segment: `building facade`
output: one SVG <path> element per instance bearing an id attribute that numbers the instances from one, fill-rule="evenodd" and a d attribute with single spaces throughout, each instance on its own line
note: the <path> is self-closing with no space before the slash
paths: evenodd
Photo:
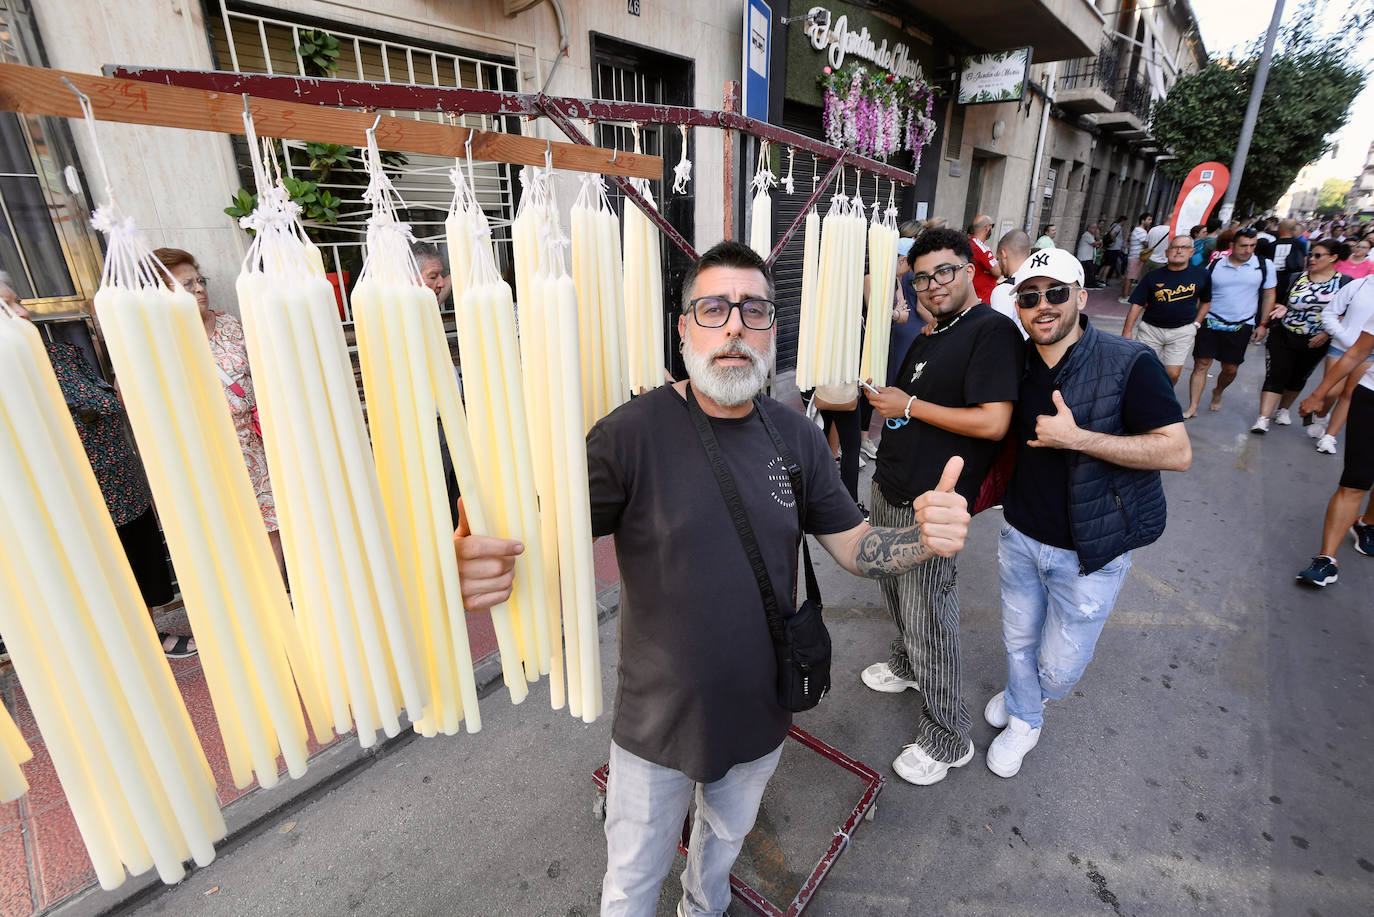
<path id="1" fill-rule="evenodd" d="M 915 73 L 936 92 L 931 114 L 933 134 L 916 163 L 909 150 L 891 160 L 918 173 L 917 185 L 897 192 L 901 219 L 939 217 L 963 227 L 979 212 L 993 216 L 997 235 L 1015 226 L 1037 233 L 1053 222 L 1065 247 L 1097 217 L 1168 210 L 1175 187 L 1156 168 L 1168 154 L 1149 137 L 1148 108 L 1178 77 L 1206 59 L 1187 0 L 1152 5 L 1126 0 L 1043 0 L 952 4 L 910 0 L 858 7 L 834 0 L 811 3 L 776 0 L 769 5 L 769 120 L 813 136 L 825 136 L 818 81 L 838 42 L 852 60 L 869 52 L 871 66 Z M 437 4 L 423 0 L 398 0 L 382 9 L 358 0 L 284 0 L 270 5 L 234 0 L 125 0 L 114 15 L 100 15 L 84 0 L 22 4 L 0 0 L 0 14 L 13 29 L 3 59 L 89 73 L 113 65 L 305 75 L 651 101 L 714 109 L 724 107 L 727 84 L 743 78 L 746 0 L 707 0 L 694 4 L 496 0 Z M 200 132 L 101 123 L 97 137 L 121 203 L 154 244 L 192 250 L 218 290 L 216 307 L 235 310 L 228 293 L 249 239 L 222 211 L 248 177 L 243 141 Z M 25 204 L 17 190 L 7 188 L 5 198 L 35 226 L 15 228 L 13 250 L 0 252 L 5 270 L 24 277 L 26 297 L 51 314 L 79 313 L 95 290 L 101 244 L 80 216 L 95 200 L 68 187 L 61 174 L 69 164 L 90 181 L 95 154 L 87 134 L 55 119 L 11 118 L 9 128 L 34 154 L 29 173 L 48 200 Z M 743 231 L 753 147 L 746 138 L 728 167 L 720 130 L 693 129 L 686 138 L 694 169 L 689 193 L 662 202 L 671 220 L 698 249 Z M 330 268 L 356 277 L 363 226 L 356 159 L 326 176 L 314 170 L 304 143 L 281 153 L 287 172 L 318 181 L 345 199 L 339 224 L 318 231 Z M 1028 76 L 1016 101 L 959 104 L 960 71 L 971 55 L 1029 47 Z M 449 190 L 438 159 L 407 155 L 402 186 L 419 237 L 438 239 Z M 484 164 L 477 169 L 478 190 L 500 238 L 518 200 L 518 177 L 508 165 Z M 563 139 L 546 120 L 463 116 L 470 126 Z M 668 171 L 682 153 L 679 131 L 649 124 L 640 139 L 646 152 L 664 154 Z M 627 148 L 632 141 L 629 127 L 601 125 L 592 131 L 595 142 Z M 303 40 L 322 32 L 338 42 L 332 57 L 302 54 Z M 801 204 L 779 200 L 775 232 L 782 232 Z M 802 156 L 794 165 L 802 198 L 813 163 Z M 800 254 L 788 249 L 779 266 L 784 282 Z M 670 291 L 684 264 L 676 257 L 665 266 Z M 725 201 L 725 169 L 733 168 L 733 200 Z M 792 348 L 786 324 L 782 366 L 790 365 Z M 576 178 L 566 177 L 563 197 L 576 196 Z M 901 56 L 871 53 L 902 46 Z M 818 38 L 818 12 L 829 26 Z"/>

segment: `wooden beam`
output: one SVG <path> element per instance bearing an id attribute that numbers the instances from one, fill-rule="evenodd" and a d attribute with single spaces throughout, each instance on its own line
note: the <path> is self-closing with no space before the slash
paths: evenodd
<path id="1" fill-rule="evenodd" d="M 0 65 L 0 109 L 35 115 L 82 118 L 78 97 L 62 82 L 63 76 L 89 97 L 95 119 L 100 120 L 243 135 L 243 96 L 206 90 L 176 87 L 5 63 Z M 428 121 L 382 116 L 376 130 L 377 145 L 384 150 L 455 157 L 467 156 L 466 143 L 470 136 L 472 159 L 542 166 L 549 148 L 556 169 L 663 180 L 662 157 L 622 152 L 497 132 L 485 132 Z M 367 131 L 378 117 L 363 111 L 250 97 L 249 103 L 258 136 L 364 147 Z"/>

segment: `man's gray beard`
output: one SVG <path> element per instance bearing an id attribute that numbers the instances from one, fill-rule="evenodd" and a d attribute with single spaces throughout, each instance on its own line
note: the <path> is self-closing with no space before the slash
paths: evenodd
<path id="1" fill-rule="evenodd" d="M 709 353 L 703 353 L 695 349 L 690 339 L 684 340 L 683 357 L 692 385 L 702 394 L 722 407 L 733 408 L 749 403 L 763 389 L 776 356 L 776 338 L 770 335 L 769 345 L 765 353 L 760 353 L 738 339 Z M 729 367 L 715 364 L 715 358 L 727 354 L 739 354 L 748 357 L 750 365 Z"/>

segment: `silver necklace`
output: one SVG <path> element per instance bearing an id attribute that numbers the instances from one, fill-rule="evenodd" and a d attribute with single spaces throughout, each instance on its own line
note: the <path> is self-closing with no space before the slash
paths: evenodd
<path id="1" fill-rule="evenodd" d="M 970 311 L 971 307 L 961 312 L 948 322 L 942 326 L 937 323 L 937 327 L 931 332 L 931 336 L 933 336 L 944 333 L 955 325 Z"/>

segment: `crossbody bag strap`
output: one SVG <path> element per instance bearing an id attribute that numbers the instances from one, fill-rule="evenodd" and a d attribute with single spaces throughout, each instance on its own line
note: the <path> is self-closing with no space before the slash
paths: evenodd
<path id="1" fill-rule="evenodd" d="M 755 399 L 755 407 L 786 468 L 791 483 L 798 516 L 798 530 L 802 548 L 806 595 L 808 600 L 819 607 L 821 603 L 818 584 L 809 552 L 809 543 L 806 538 L 804 508 L 806 504 L 804 481 L 800 465 L 794 458 L 773 422 L 769 417 L 759 399 Z"/>
<path id="2" fill-rule="evenodd" d="M 690 382 L 685 389 L 688 410 L 710 461 L 722 494 L 748 559 L 762 599 L 770 633 L 775 643 L 784 643 L 785 630 L 781 611 L 757 541 L 733 478 L 728 468 L 709 420 L 695 398 Z"/>

